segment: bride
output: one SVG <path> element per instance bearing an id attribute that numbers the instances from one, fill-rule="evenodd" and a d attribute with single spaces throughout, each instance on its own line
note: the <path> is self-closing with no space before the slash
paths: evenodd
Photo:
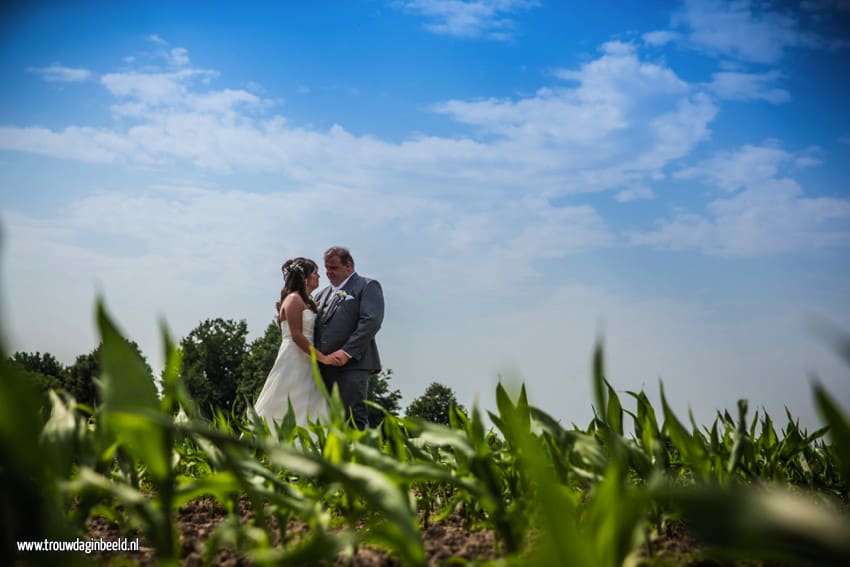
<path id="1" fill-rule="evenodd" d="M 284 284 L 280 299 L 276 304 L 278 311 L 277 320 L 282 332 L 282 341 L 275 361 L 254 406 L 257 414 L 266 419 L 274 436 L 275 432 L 274 422 L 282 421 L 291 402 L 296 423 L 304 427 L 308 420 L 325 419 L 328 411 L 326 401 L 314 382 L 310 351 L 312 346 L 317 307 L 310 295 L 319 285 L 318 265 L 310 259 L 297 257 L 283 263 Z M 326 360 L 325 355 L 316 351 L 317 360 L 323 364 Z"/>

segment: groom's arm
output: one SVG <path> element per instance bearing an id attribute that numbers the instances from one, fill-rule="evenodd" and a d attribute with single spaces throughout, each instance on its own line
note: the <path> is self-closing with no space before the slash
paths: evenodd
<path id="1" fill-rule="evenodd" d="M 381 327 L 384 314 L 384 303 L 381 285 L 378 281 L 372 280 L 367 284 L 360 297 L 360 315 L 356 329 L 340 349 L 352 358 L 358 361 Z"/>

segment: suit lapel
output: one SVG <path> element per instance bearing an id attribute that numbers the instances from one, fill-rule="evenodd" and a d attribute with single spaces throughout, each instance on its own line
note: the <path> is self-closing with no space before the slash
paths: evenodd
<path id="1" fill-rule="evenodd" d="M 323 318 L 326 321 L 330 319 L 333 315 L 336 310 L 340 300 L 340 298 L 334 294 L 331 297 Z"/>
<path id="2" fill-rule="evenodd" d="M 332 297 L 332 287 L 328 286 L 321 292 L 318 298 L 318 306 L 320 313 L 321 319 L 325 320 L 327 316 L 330 302 Z"/>
<path id="3" fill-rule="evenodd" d="M 326 297 L 324 304 L 326 305 L 322 315 L 322 321 L 324 322 L 328 320 L 332 317 L 339 305 L 344 300 L 336 294 L 338 293 L 331 293 L 331 289 L 329 286 L 328 291 L 328 297 Z M 349 289 L 351 288 L 353 283 L 358 276 L 355 272 L 346 283 L 344 287 L 339 290 L 346 293 L 350 293 Z"/>
<path id="4" fill-rule="evenodd" d="M 325 299 L 324 305 L 325 305 L 322 316 L 322 321 L 325 322 L 329 320 L 332 316 L 336 310 L 341 300 L 329 287 L 328 295 Z"/>

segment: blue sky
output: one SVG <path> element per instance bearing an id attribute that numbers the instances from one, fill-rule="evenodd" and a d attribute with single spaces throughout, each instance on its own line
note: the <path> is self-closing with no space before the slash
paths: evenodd
<path id="1" fill-rule="evenodd" d="M 656 400 L 659 378 L 682 416 L 690 405 L 701 422 L 744 397 L 780 418 L 786 405 L 811 428 L 819 424 L 811 399 L 811 378 L 816 374 L 841 401 L 850 400 L 850 372 L 812 328 L 820 321 L 850 330 L 850 109 L 850 4 L 842 0 L 791 2 L 560 2 L 508 0 L 365 0 L 327 3 L 210 3 L 50 2 L 4 6 L 0 43 L 0 182 L 4 330 L 13 350 L 52 352 L 66 363 L 94 348 L 93 303 L 98 292 L 155 368 L 161 364 L 160 319 L 180 338 L 207 317 L 246 319 L 253 338 L 272 320 L 282 261 L 297 254 L 318 258 L 330 245 L 349 245 L 360 272 L 383 282 L 388 311 L 378 344 L 407 405 L 433 380 L 453 386 L 462 403 L 492 408 L 496 380 L 525 379 L 532 402 L 566 422 L 586 423 L 590 416 L 590 355 L 597 335 L 605 339 L 609 379 L 619 389 L 645 389 Z"/>

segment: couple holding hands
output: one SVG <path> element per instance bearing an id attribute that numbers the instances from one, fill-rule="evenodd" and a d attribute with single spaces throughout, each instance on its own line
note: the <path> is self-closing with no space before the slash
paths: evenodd
<path id="1" fill-rule="evenodd" d="M 282 332 L 282 340 L 275 362 L 255 403 L 255 411 L 273 427 L 273 422 L 282 420 L 291 402 L 297 424 L 327 417 L 327 402 L 313 380 L 310 348 L 314 348 L 323 380 L 329 393 L 336 384 L 345 409 L 357 428 L 364 429 L 368 423 L 367 399 L 369 376 L 381 370 L 375 337 L 381 326 L 384 313 L 383 293 L 379 281 L 363 277 L 356 273 L 353 258 L 345 247 L 332 247 L 324 253 L 324 266 L 330 284 L 316 294 L 320 278 L 318 265 L 310 259 L 300 257 L 287 260 L 282 267 L 284 283 L 277 305 L 277 320 Z"/>

